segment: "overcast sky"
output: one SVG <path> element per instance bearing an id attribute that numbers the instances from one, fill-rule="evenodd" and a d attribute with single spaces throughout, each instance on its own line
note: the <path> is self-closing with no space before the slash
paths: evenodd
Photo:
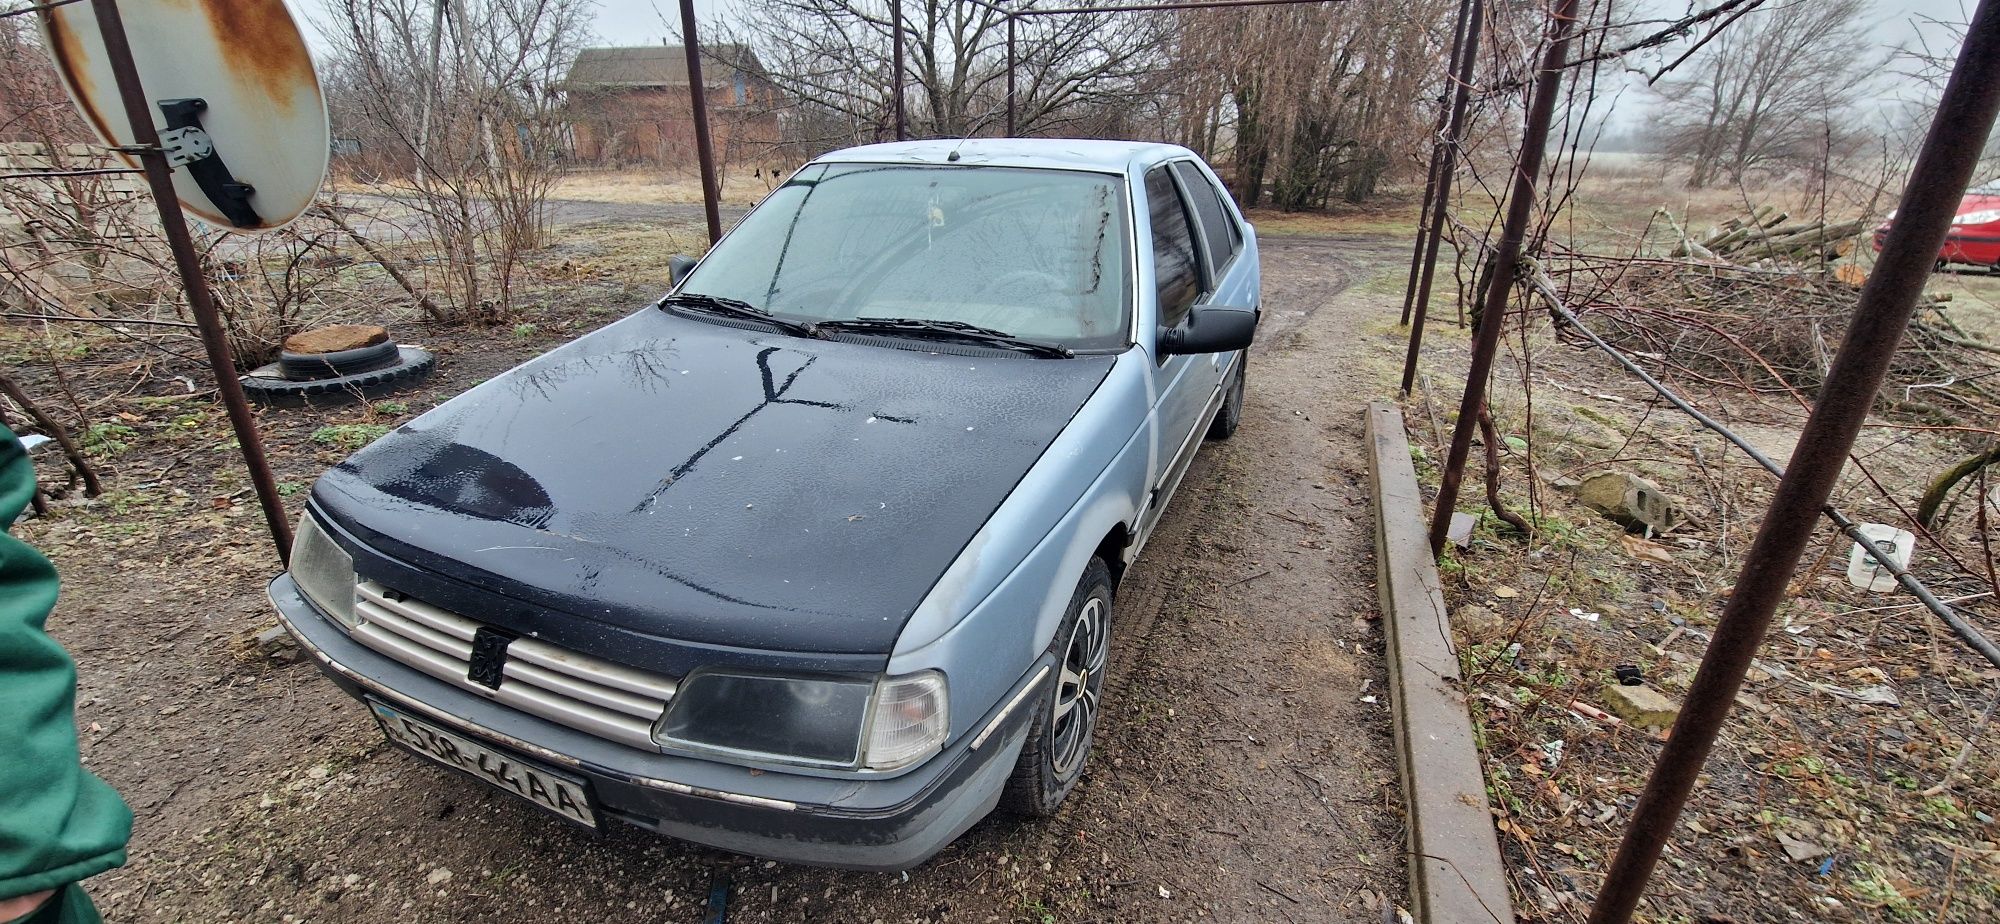
<path id="1" fill-rule="evenodd" d="M 1973 0 L 1869 0 L 1881 47 L 1910 46 L 1928 38 L 1934 51 L 1941 51 L 1946 32 L 1930 20 L 1963 22 L 1969 19 Z M 643 45 L 663 42 L 670 33 L 670 23 L 678 24 L 678 0 L 598 0 L 595 21 L 596 43 L 611 45 Z M 1693 7 L 1709 7 L 1715 0 L 1636 0 L 1628 8 L 1656 10 L 1646 18 L 1670 19 Z M 694 7 L 702 28 L 727 26 L 735 0 L 694 0 Z M 1621 100 L 1613 124 L 1644 120 L 1645 94 L 1629 92 Z M 326 0 L 291 0 L 303 6 L 309 18 L 318 18 Z M 1857 49 L 1857 55 L 1878 56 L 1881 49 Z M 1814 0 L 1766 0 L 1773 5 L 1782 2 L 1810 2 Z M 1885 93 L 1894 94 L 1894 87 L 1887 87 Z"/>

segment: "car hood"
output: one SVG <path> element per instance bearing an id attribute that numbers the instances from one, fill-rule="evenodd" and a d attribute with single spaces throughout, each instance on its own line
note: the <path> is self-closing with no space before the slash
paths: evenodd
<path id="1" fill-rule="evenodd" d="M 959 356 L 742 330 L 649 308 L 501 375 L 423 415 L 337 465 L 314 486 L 315 505 L 361 540 L 420 567 L 554 609 L 652 636 L 716 645 L 833 653 L 889 652 L 906 620 L 955 557 L 1103 380 L 1113 357 Z"/>

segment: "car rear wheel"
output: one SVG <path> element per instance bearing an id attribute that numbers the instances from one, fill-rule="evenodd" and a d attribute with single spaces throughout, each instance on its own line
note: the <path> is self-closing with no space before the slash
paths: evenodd
<path id="1" fill-rule="evenodd" d="M 1056 677 L 1036 703 L 1028 738 L 1002 794 L 1001 806 L 1010 812 L 1035 818 L 1053 815 L 1081 777 L 1092 743 L 1094 730 L 1100 714 L 1104 676 L 1108 662 L 1112 596 L 1111 574 L 1103 559 L 1093 558 L 1088 564 L 1048 651 L 1058 659 Z"/>

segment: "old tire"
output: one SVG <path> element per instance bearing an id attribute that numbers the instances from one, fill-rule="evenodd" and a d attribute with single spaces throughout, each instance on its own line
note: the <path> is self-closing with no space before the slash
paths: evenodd
<path id="1" fill-rule="evenodd" d="M 1216 440 L 1228 440 L 1237 430 L 1241 421 L 1243 400 L 1247 382 L 1247 353 L 1239 357 L 1232 379 L 1225 392 L 1222 406 L 1213 419 L 1206 438 Z"/>
<path id="2" fill-rule="evenodd" d="M 301 380 L 325 379 L 385 369 L 399 364 L 401 358 L 398 345 L 392 340 L 354 349 L 314 354 L 305 354 L 286 351 L 281 352 L 278 365 L 281 373 L 286 379 Z"/>
<path id="3" fill-rule="evenodd" d="M 1112 581 L 1105 561 L 1094 557 L 1088 564 L 1047 652 L 1056 658 L 1057 674 L 1034 704 L 1029 733 L 1013 772 L 1004 787 L 1000 804 L 1007 811 L 1027 817 L 1046 817 L 1054 814 L 1082 776 L 1100 713 L 1104 676 L 1107 667 L 1112 605 Z"/>
<path id="4" fill-rule="evenodd" d="M 400 348 L 395 365 L 373 370 L 310 380 L 295 380 L 283 377 L 278 364 L 271 364 L 241 378 L 242 387 L 249 398 L 267 405 L 286 407 L 309 405 L 327 406 L 378 397 L 406 390 L 423 381 L 433 369 L 436 360 L 430 352 L 414 348 Z"/>

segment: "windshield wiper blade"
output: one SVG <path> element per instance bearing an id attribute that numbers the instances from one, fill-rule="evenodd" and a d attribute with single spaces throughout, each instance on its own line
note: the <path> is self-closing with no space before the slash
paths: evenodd
<path id="1" fill-rule="evenodd" d="M 960 321 L 931 319 L 862 317 L 818 322 L 816 326 L 820 331 L 850 331 L 860 333 L 880 333 L 924 339 L 955 340 L 976 343 L 1040 355 L 1067 358 L 1074 355 L 1072 350 L 1059 344 L 1019 337 L 1005 332 Z"/>
<path id="2" fill-rule="evenodd" d="M 658 304 L 662 307 L 685 307 L 731 317 L 747 319 L 768 324 L 796 336 L 812 338 L 817 336 L 813 325 L 807 323 L 779 317 L 765 310 L 740 300 L 700 293 L 683 292 L 666 296 Z"/>

